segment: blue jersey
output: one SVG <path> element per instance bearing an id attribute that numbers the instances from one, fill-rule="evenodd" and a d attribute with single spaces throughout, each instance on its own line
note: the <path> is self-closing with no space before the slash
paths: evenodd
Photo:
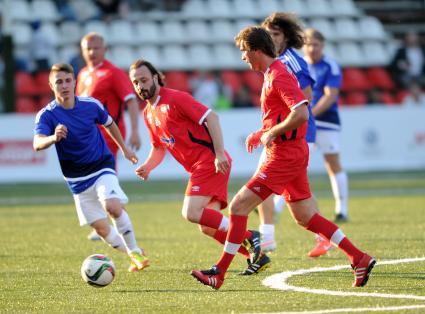
<path id="1" fill-rule="evenodd" d="M 313 87 L 313 108 L 324 94 L 324 88 L 327 87 L 340 89 L 342 80 L 342 73 L 340 67 L 335 60 L 325 56 L 317 63 L 313 64 L 309 64 L 309 70 L 316 82 Z M 317 129 L 322 130 L 340 130 L 340 120 L 338 110 L 338 98 L 327 111 L 317 116 L 316 117 L 316 121 Z"/>
<path id="2" fill-rule="evenodd" d="M 313 87 L 314 79 L 310 75 L 308 66 L 305 60 L 298 55 L 292 48 L 286 48 L 278 58 L 288 67 L 289 71 L 293 73 L 296 77 L 300 85 L 301 89 L 303 89 L 309 86 Z M 311 109 L 311 103 L 308 107 L 309 111 L 309 116 L 308 127 L 306 137 L 307 143 L 314 143 L 316 136 L 316 125 L 314 116 Z"/>
<path id="3" fill-rule="evenodd" d="M 66 109 L 58 104 L 55 100 L 51 102 L 38 112 L 35 122 L 35 128 L 34 133 L 49 136 L 53 134 L 57 125 L 62 124 L 66 126 L 68 130 L 67 137 L 55 144 L 58 157 L 63 175 L 72 193 L 77 194 L 82 192 L 92 185 L 99 177 L 105 173 L 115 173 L 114 167 L 115 161 L 97 125 L 101 124 L 106 126 L 110 125 L 113 121 L 104 107 L 98 100 L 90 97 L 77 97 L 75 99 L 75 106 L 71 109 Z"/>

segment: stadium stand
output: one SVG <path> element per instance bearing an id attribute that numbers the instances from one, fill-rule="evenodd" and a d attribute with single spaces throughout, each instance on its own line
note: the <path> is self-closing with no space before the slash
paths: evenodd
<path id="1" fill-rule="evenodd" d="M 241 28 L 261 22 L 264 17 L 274 11 L 285 11 L 297 13 L 302 19 L 306 27 L 314 27 L 322 31 L 327 38 L 326 54 L 336 59 L 344 69 L 344 81 L 341 98 L 349 105 L 360 105 L 370 88 L 382 91 L 383 102 L 400 102 L 403 94 L 393 82 L 386 68 L 392 58 L 398 42 L 380 20 L 388 22 L 388 16 L 379 11 L 382 1 L 352 0 L 191 0 L 183 1 L 180 11 L 169 11 L 156 9 L 143 11 L 141 5 L 133 7 L 125 18 L 120 17 L 110 20 L 102 20 L 100 13 L 92 1 L 78 0 L 70 1 L 70 7 L 76 15 L 76 20 L 63 16 L 53 0 L 8 0 L 8 16 L 15 45 L 15 54 L 21 58 L 27 58 L 31 68 L 30 54 L 27 49 L 32 33 L 29 23 L 36 18 L 41 20 L 43 29 L 53 41 L 57 51 L 50 58 L 51 63 L 59 61 L 69 62 L 78 55 L 80 38 L 89 31 L 97 31 L 105 37 L 110 47 L 108 56 L 113 62 L 126 69 L 135 58 L 143 57 L 157 65 L 163 71 L 184 71 L 188 76 L 192 71 L 203 70 L 215 70 L 222 71 L 223 80 L 232 87 L 234 94 L 242 84 L 247 84 L 257 104 L 262 80 L 252 74 L 240 58 L 240 53 L 233 43 L 234 36 Z M 37 99 L 46 94 L 45 90 L 29 92 L 27 87 L 22 87 L 22 80 L 35 80 L 36 75 L 16 73 L 16 90 L 19 97 L 33 97 Z M 400 2 L 408 2 L 415 8 L 421 1 L 401 1 L 389 0 L 381 7 L 389 15 L 402 6 L 405 12 L 413 12 Z M 168 76 L 167 83 L 177 85 Z M 183 82 L 184 90 L 191 90 Z M 134 5 L 138 1 L 129 1 Z M 25 108 L 32 108 L 26 104 Z"/>

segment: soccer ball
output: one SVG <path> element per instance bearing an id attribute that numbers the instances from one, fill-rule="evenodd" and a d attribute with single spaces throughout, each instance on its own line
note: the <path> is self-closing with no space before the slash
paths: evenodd
<path id="1" fill-rule="evenodd" d="M 84 261 L 81 267 L 81 275 L 84 281 L 91 285 L 95 287 L 104 287 L 108 285 L 113 281 L 115 274 L 115 266 L 111 259 L 104 255 L 100 254 L 95 254 L 87 257 Z"/>

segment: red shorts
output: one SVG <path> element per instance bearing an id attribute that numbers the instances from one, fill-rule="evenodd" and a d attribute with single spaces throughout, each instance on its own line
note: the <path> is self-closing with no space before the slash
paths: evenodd
<path id="1" fill-rule="evenodd" d="M 245 186 L 264 200 L 273 193 L 284 196 L 286 202 L 296 202 L 311 197 L 310 187 L 308 182 L 307 169 L 309 157 L 308 145 L 305 141 L 297 140 L 295 141 L 289 141 L 279 146 L 283 151 L 278 158 L 271 158 L 267 160 L 247 183 Z"/>
<path id="2" fill-rule="evenodd" d="M 203 163 L 197 166 L 194 171 L 191 172 L 187 187 L 184 195 L 191 196 L 212 196 L 211 202 L 215 201 L 219 201 L 221 204 L 221 209 L 227 208 L 228 190 L 228 183 L 231 170 L 231 166 L 229 169 L 225 174 L 220 173 L 216 173 L 213 161 L 208 163 Z M 228 156 L 230 163 L 231 164 L 230 156 Z"/>

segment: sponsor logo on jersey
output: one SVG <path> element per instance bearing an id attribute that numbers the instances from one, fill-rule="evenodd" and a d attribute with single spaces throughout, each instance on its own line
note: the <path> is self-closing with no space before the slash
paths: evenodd
<path id="1" fill-rule="evenodd" d="M 172 148 L 174 146 L 175 142 L 175 140 L 173 136 L 168 137 L 168 138 L 165 136 L 161 136 L 160 138 L 161 142 L 165 143 L 167 147 Z"/>
<path id="2" fill-rule="evenodd" d="M 199 192 L 200 191 L 200 187 L 198 186 L 192 186 L 192 192 Z"/>
<path id="3" fill-rule="evenodd" d="M 160 110 L 162 113 L 166 113 L 170 110 L 170 106 L 167 104 L 162 104 Z"/>

